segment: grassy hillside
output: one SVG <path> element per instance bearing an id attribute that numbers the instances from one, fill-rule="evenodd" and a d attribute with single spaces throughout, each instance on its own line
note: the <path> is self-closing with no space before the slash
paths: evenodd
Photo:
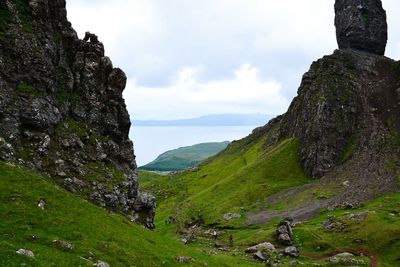
<path id="1" fill-rule="evenodd" d="M 140 226 L 131 224 L 125 217 L 111 213 L 59 188 L 51 181 L 33 172 L 0 161 L 0 236 L 0 266 L 91 266 L 98 260 L 106 261 L 112 266 L 206 266 L 252 266 L 264 266 L 243 253 L 244 249 L 254 243 L 268 241 L 276 244 L 275 229 L 277 220 L 272 220 L 269 224 L 246 227 L 243 220 L 229 223 L 221 221 L 220 214 L 233 211 L 237 205 L 243 205 L 244 211 L 239 207 L 239 212 L 245 216 L 244 210 L 252 207 L 251 203 L 242 197 L 250 195 L 250 190 L 256 190 L 252 200 L 262 199 L 257 194 L 273 192 L 285 188 L 291 184 L 296 184 L 295 177 L 303 178 L 302 182 L 307 182 L 300 169 L 297 175 L 287 176 L 290 170 L 295 171 L 298 167 L 295 154 L 298 145 L 296 140 L 287 140 L 268 150 L 268 157 L 258 149 L 260 142 L 249 143 L 243 141 L 230 148 L 232 152 L 240 153 L 247 144 L 247 152 L 243 153 L 242 164 L 234 172 L 249 167 L 248 181 L 241 188 L 238 184 L 228 187 L 228 183 L 233 183 L 244 176 L 228 176 L 224 179 L 219 179 L 221 184 L 213 192 L 214 184 L 204 176 L 206 170 L 210 171 L 224 163 L 238 164 L 233 157 L 229 158 L 230 153 L 220 156 L 202 166 L 198 172 L 188 172 L 180 176 L 161 176 L 151 173 L 140 172 L 142 185 L 156 193 L 160 206 L 156 219 L 156 230 L 152 232 Z M 368 266 L 370 262 L 380 264 L 375 266 L 397 266 L 400 262 L 398 251 L 400 247 L 400 193 L 384 196 L 358 209 L 328 211 L 324 210 L 313 220 L 298 225 L 294 228 L 295 244 L 301 248 L 302 256 L 297 260 L 309 266 L 314 263 L 326 265 L 328 256 L 340 251 L 347 251 L 368 256 L 359 258 L 364 260 L 365 264 L 359 266 Z M 229 244 L 229 235 L 234 237 L 234 245 L 226 245 L 228 251 L 221 251 L 213 245 L 215 241 L 200 234 L 197 240 L 185 246 L 179 241 L 184 224 L 198 222 L 200 218 L 209 226 L 204 226 L 203 232 L 208 229 L 219 229 L 219 240 L 225 244 Z M 53 245 L 52 240 L 66 240 L 75 246 L 72 250 L 62 250 Z M 14 252 L 21 248 L 32 250 L 35 254 L 35 259 L 29 259 Z M 325 230 L 322 223 L 326 221 L 328 217 L 339 223 L 332 231 Z M 181 213 L 182 217 L 176 223 L 166 224 L 166 218 L 175 212 Z M 196 260 L 189 263 L 177 263 L 175 256 L 190 256 Z M 228 174 L 233 165 L 217 171 L 209 177 L 222 177 L 222 173 Z M 275 181 L 275 185 L 266 190 L 264 186 L 256 186 L 262 181 Z M 42 197 L 48 202 L 44 210 L 37 208 L 37 201 Z M 366 213 L 365 217 L 358 220 L 350 219 L 349 214 Z M 280 266 L 288 266 L 292 258 L 282 257 Z M 221 206 L 214 206 L 207 207 L 207 203 L 217 203 Z M 204 190 L 196 192 L 202 186 Z M 251 181 L 256 182 L 253 188 Z"/>
<path id="2" fill-rule="evenodd" d="M 52 182 L 33 172 L 0 162 L 0 236 L 0 266 L 91 266 L 98 260 L 105 261 L 113 266 L 186 266 L 173 259 L 177 256 L 189 256 L 195 259 L 189 266 L 204 266 L 204 262 L 211 266 L 257 266 L 256 262 L 244 257 L 232 257 L 224 254 L 214 255 L 204 252 L 196 247 L 187 247 L 180 244 L 179 239 L 175 236 L 163 233 L 162 229 L 152 232 L 140 226 L 131 224 L 125 217 L 111 213 L 59 188 Z M 64 240 L 73 244 L 74 248 L 67 251 L 60 249 L 53 245 L 52 240 Z M 36 259 L 30 259 L 15 253 L 20 248 L 28 249 L 34 252 Z M 44 210 L 38 208 L 37 203 L 40 198 L 44 198 L 47 204 Z M 33 240 L 32 236 L 38 237 Z"/>
<path id="3" fill-rule="evenodd" d="M 226 141 L 224 142 L 218 142 L 204 143 L 198 144 L 191 146 L 183 147 L 165 152 L 159 156 L 152 162 L 139 168 L 144 170 L 159 171 L 177 171 L 186 169 L 194 166 L 200 163 L 206 159 L 218 153 L 227 147 L 230 142 Z"/>
<path id="4" fill-rule="evenodd" d="M 161 205 L 158 213 L 168 212 L 168 216 L 179 217 L 181 222 L 188 225 L 198 222 L 209 224 L 217 224 L 230 226 L 234 225 L 238 226 L 244 224 L 244 219 L 226 221 L 222 216 L 227 213 L 239 213 L 244 218 L 247 211 L 257 208 L 267 196 L 285 189 L 307 183 L 309 179 L 304 173 L 297 159 L 299 145 L 297 141 L 293 139 L 285 140 L 278 144 L 264 148 L 268 136 L 260 136 L 253 134 L 239 141 L 235 141 L 221 153 L 202 164 L 198 170 L 188 171 L 173 177 L 162 178 L 157 181 L 157 189 L 152 188 L 155 183 L 141 181 L 142 188 L 153 192 L 156 196 L 160 193 L 175 198 L 170 202 L 177 202 L 172 209 Z"/>
<path id="5" fill-rule="evenodd" d="M 207 229 L 218 229 L 222 232 L 219 237 L 223 242 L 228 243 L 230 234 L 234 237 L 236 248 L 240 251 L 252 244 L 268 241 L 277 245 L 275 232 L 276 226 L 282 217 L 272 218 L 268 223 L 260 225 L 248 225 L 246 219 L 251 212 L 260 210 L 271 203 L 265 203 L 266 197 L 300 185 L 310 190 L 297 201 L 301 202 L 303 198 L 319 200 L 329 199 L 331 195 L 329 188 L 322 188 L 318 180 L 311 180 L 304 173 L 298 161 L 299 142 L 294 139 L 283 140 L 279 144 L 267 146 L 269 136 L 253 134 L 244 139 L 234 142 L 224 151 L 201 165 L 198 170 L 185 172 L 174 176 L 163 176 L 141 171 L 141 188 L 154 192 L 159 204 L 156 220 L 157 225 L 164 234 L 186 233 L 191 226 L 198 225 Z M 326 266 L 343 266 L 328 264 L 328 258 L 340 252 L 352 252 L 366 263 L 358 266 L 400 266 L 400 253 L 400 193 L 384 195 L 368 204 L 351 209 L 320 210 L 312 220 L 299 224 L 294 228 L 295 244 L 301 249 L 302 255 L 298 260 L 309 266 L 316 263 Z M 282 201 L 275 208 L 287 211 L 295 203 Z M 222 216 L 227 213 L 240 213 L 240 218 L 227 220 Z M 329 217 L 333 220 L 333 226 L 331 230 L 324 229 Z M 176 223 L 166 226 L 164 222 L 170 217 L 176 218 Z M 280 266 L 287 266 L 291 258 L 282 257 Z M 191 246 L 198 246 L 202 241 L 195 241 Z"/>

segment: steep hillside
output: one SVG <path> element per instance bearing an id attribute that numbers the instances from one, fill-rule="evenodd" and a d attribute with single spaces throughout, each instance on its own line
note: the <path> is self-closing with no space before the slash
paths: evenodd
<path id="1" fill-rule="evenodd" d="M 143 170 L 158 171 L 178 171 L 186 169 L 197 165 L 206 159 L 218 153 L 222 150 L 226 148 L 229 143 L 228 140 L 224 142 L 214 143 L 204 143 L 198 144 L 191 146 L 183 147 L 176 149 L 168 151 L 160 155 L 153 161 L 139 168 Z"/>
<path id="2" fill-rule="evenodd" d="M 49 178 L 45 178 L 34 172 L 8 163 L 0 162 L 0 214 L 2 214 L 0 222 L 0 266 L 92 266 L 100 260 L 107 263 L 111 266 L 206 266 L 259 266 L 256 262 L 242 255 L 238 257 L 224 254 L 212 254 L 213 249 L 204 247 L 187 247 L 181 244 L 177 238 L 159 231 L 149 231 L 142 227 L 131 224 L 127 218 L 105 210 L 61 189 Z M 34 252 L 34 259 L 15 253 L 20 249 L 26 249 Z M 191 260 L 186 264 L 178 262 L 177 257 L 186 257 Z M 42 197 L 46 203 L 44 209 L 40 209 L 37 204 Z M 54 240 L 65 241 L 73 247 L 54 242 Z"/>
<path id="3" fill-rule="evenodd" d="M 95 34 L 87 33 L 84 40 L 79 39 L 66 17 L 65 0 L 47 1 L 16 0 L 18 1 L 0 1 L 0 159 L 12 162 L 35 169 L 52 177 L 61 185 L 68 189 L 112 210 L 121 212 L 141 221 L 151 228 L 155 209 L 154 201 L 150 195 L 137 193 L 137 183 L 136 166 L 132 143 L 128 136 L 131 123 L 122 95 L 127 79 L 125 74 L 120 68 L 114 68 L 110 59 L 105 54 L 104 47 Z"/>

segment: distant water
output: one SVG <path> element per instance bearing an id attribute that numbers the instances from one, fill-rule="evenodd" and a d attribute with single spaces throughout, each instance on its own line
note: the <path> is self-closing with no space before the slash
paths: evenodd
<path id="1" fill-rule="evenodd" d="M 144 165 L 154 160 L 157 156 L 166 151 L 184 146 L 188 146 L 200 143 L 209 142 L 231 141 L 240 139 L 250 134 L 252 130 L 260 126 L 236 126 L 214 127 L 157 127 L 135 126 L 131 128 L 130 137 L 133 141 L 138 166 Z"/>

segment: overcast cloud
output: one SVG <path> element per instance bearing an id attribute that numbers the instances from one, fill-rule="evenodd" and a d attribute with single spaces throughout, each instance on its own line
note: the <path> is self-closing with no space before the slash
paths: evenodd
<path id="1" fill-rule="evenodd" d="M 113 60 L 114 65 L 123 69 L 128 75 L 128 84 L 124 94 L 131 116 L 137 119 L 167 119 L 184 118 L 208 114 L 229 113 L 256 113 L 279 114 L 285 112 L 291 100 L 296 94 L 302 75 L 309 67 L 311 62 L 327 54 L 331 54 L 337 46 L 335 38 L 333 0 L 120 0 L 67 0 L 68 17 L 78 34 L 83 37 L 85 30 L 96 33 L 105 46 L 107 55 Z M 398 0 L 382 0 L 387 11 L 389 27 L 389 39 L 386 55 L 395 59 L 400 57 L 400 5 Z"/>

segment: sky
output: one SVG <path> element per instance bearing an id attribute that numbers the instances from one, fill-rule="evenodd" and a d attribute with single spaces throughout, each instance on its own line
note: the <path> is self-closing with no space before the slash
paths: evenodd
<path id="1" fill-rule="evenodd" d="M 286 111 L 292 99 L 296 94 L 302 75 L 306 72 L 313 61 L 332 53 L 337 47 L 334 24 L 334 0 L 120 0 L 67 0 L 68 17 L 80 37 L 87 31 L 94 32 L 105 45 L 106 55 L 112 59 L 114 66 L 123 69 L 127 75 L 128 82 L 124 95 L 128 110 L 132 119 L 174 119 L 195 117 L 208 114 L 241 113 L 281 114 Z M 400 53 L 400 0 L 382 0 L 388 16 L 389 34 L 386 56 L 399 60 Z"/>

